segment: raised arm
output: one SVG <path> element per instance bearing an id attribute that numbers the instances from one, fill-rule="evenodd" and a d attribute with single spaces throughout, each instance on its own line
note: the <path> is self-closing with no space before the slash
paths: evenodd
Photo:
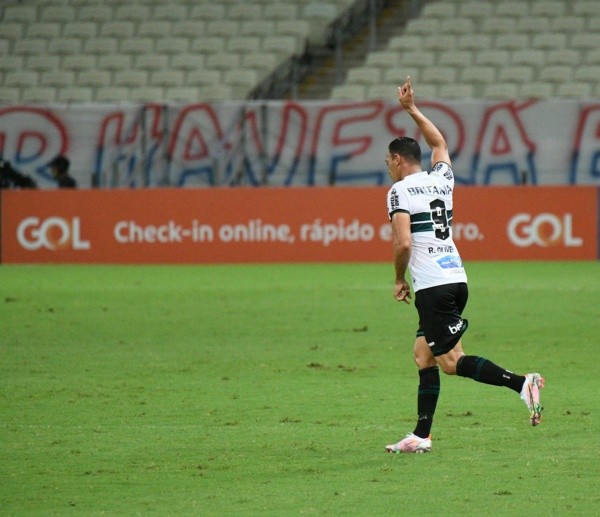
<path id="1" fill-rule="evenodd" d="M 406 82 L 402 86 L 398 88 L 398 96 L 400 103 L 404 109 L 413 119 L 419 128 L 426 142 L 432 151 L 431 161 L 432 165 L 438 162 L 444 162 L 451 165 L 450 159 L 446 142 L 442 134 L 437 128 L 416 106 L 414 100 L 414 93 L 411 83 L 410 76 L 408 76 Z"/>

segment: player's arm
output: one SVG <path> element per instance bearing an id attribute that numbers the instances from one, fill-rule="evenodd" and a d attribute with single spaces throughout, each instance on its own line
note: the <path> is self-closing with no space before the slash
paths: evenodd
<path id="1" fill-rule="evenodd" d="M 393 246 L 395 273 L 395 278 L 394 295 L 396 300 L 410 303 L 408 298 L 411 298 L 410 287 L 406 279 L 406 274 L 408 267 L 411 251 L 410 215 L 405 212 L 397 212 L 392 215 L 391 226 L 392 224 Z"/>
<path id="2" fill-rule="evenodd" d="M 426 142 L 433 152 L 431 157 L 432 165 L 438 162 L 444 162 L 451 165 L 450 159 L 446 142 L 442 134 L 437 128 L 416 106 L 414 102 L 414 92 L 411 85 L 410 76 L 408 76 L 406 82 L 402 86 L 398 88 L 398 94 L 400 103 L 404 109 L 413 119 L 419 128 Z"/>

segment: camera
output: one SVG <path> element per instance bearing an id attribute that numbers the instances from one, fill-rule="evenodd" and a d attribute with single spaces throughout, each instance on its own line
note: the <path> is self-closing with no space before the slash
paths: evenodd
<path id="1" fill-rule="evenodd" d="M 29 188 L 37 188 L 37 185 L 32 178 L 14 169 L 9 162 L 3 159 L 0 159 L 0 189 Z"/>

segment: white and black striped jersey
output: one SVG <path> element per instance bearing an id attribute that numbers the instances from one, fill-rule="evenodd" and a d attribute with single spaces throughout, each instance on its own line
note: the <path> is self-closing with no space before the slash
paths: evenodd
<path id="1" fill-rule="evenodd" d="M 412 247 L 409 265 L 414 291 L 430 287 L 452 283 L 468 282 L 459 252 L 453 240 L 452 229 L 454 176 L 450 165 L 438 161 L 430 171 L 423 171 L 409 175 L 404 179 L 393 184 L 387 195 L 387 207 L 390 220 L 396 212 L 404 212 L 410 214 Z"/>

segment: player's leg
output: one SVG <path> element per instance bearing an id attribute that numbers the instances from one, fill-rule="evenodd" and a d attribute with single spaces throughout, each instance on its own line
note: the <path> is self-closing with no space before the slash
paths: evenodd
<path id="1" fill-rule="evenodd" d="M 414 360 L 419 370 L 419 381 L 417 401 L 418 420 L 414 431 L 397 443 L 386 446 L 387 452 L 400 453 L 416 453 L 429 452 L 431 448 L 431 438 L 430 434 L 434 415 L 440 390 L 440 381 L 439 370 L 434 357 L 420 328 L 413 349 Z"/>

